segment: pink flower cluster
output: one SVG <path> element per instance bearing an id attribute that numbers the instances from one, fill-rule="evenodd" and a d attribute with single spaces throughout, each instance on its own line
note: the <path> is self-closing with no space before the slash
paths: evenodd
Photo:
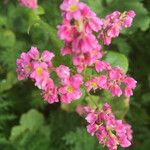
<path id="1" fill-rule="evenodd" d="M 123 94 L 127 97 L 129 97 L 133 95 L 133 94 L 132 90 L 136 87 L 136 83 L 137 83 L 133 78 L 129 77 L 123 73 L 123 72 L 120 67 L 111 67 L 108 62 L 102 61 L 97 61 L 95 64 L 95 68 L 98 73 L 100 73 L 100 75 L 96 77 L 95 75 L 91 80 L 86 81 L 85 86 L 87 87 L 88 93 L 92 88 L 95 92 L 96 89 L 101 88 L 99 89 L 109 90 L 113 96 L 118 96 L 118 97 L 122 95 Z"/>
<path id="2" fill-rule="evenodd" d="M 62 24 L 58 26 L 58 35 L 64 42 L 64 46 L 61 50 L 62 56 L 70 54 L 72 57 L 73 64 L 77 69 L 73 75 L 74 70 L 72 71 L 69 67 L 62 65 L 54 68 L 52 61 L 54 54 L 46 49 L 40 56 L 40 54 L 37 48 L 33 47 L 27 52 L 23 52 L 17 62 L 17 69 L 18 79 L 22 80 L 29 77 L 41 91 L 44 100 L 51 104 L 60 101 L 63 103 L 70 103 L 74 100 L 79 99 L 82 95 L 81 86 L 87 89 L 86 93 L 92 90 L 102 89 L 110 91 L 113 96 L 121 96 L 123 93 L 127 98 L 134 94 L 132 91 L 136 86 L 136 81 L 132 78 L 124 74 L 120 67 L 113 67 L 107 62 L 101 60 L 102 55 L 101 51 L 102 47 L 99 43 L 98 39 L 100 38 L 105 45 L 109 45 L 112 39 L 118 36 L 122 28 L 130 27 L 133 19 L 135 15 L 134 11 L 130 11 L 122 13 L 116 11 L 102 19 L 98 18 L 94 12 L 84 3 L 80 2 L 77 0 L 64 0 L 60 7 L 63 12 L 62 13 L 63 20 Z M 76 110 L 80 115 L 84 114 L 86 111 L 86 119 L 88 123 L 87 130 L 92 136 L 96 135 L 100 143 L 107 147 L 110 150 L 116 150 L 118 145 L 123 147 L 127 147 L 131 145 L 132 133 L 131 126 L 120 120 L 116 120 L 109 105 L 105 103 L 100 111 L 98 108 L 94 110 L 87 106 L 84 110 L 82 105 L 78 106 Z M 33 9 L 37 8 L 37 0 L 19 0 L 21 5 Z M 95 71 L 95 75 L 90 75 L 86 74 L 86 69 L 89 67 Z M 59 81 L 57 83 L 56 77 Z"/>
<path id="3" fill-rule="evenodd" d="M 17 59 L 17 66 L 18 80 L 22 80 L 26 78 L 30 78 L 35 82 L 35 86 L 42 90 L 43 99 L 49 103 L 59 102 L 58 97 L 59 94 L 61 98 L 61 102 L 65 103 L 69 103 L 74 100 L 79 99 L 82 95 L 81 91 L 80 90 L 80 86 L 82 83 L 82 76 L 78 74 L 76 74 L 72 76 L 70 76 L 70 69 L 63 65 L 58 66 L 60 67 L 54 68 L 52 62 L 51 62 L 54 55 L 53 53 L 46 50 L 43 52 L 41 56 L 40 55 L 38 49 L 34 47 L 32 47 L 29 52 L 21 54 L 21 58 Z M 55 72 L 60 79 L 62 81 L 56 86 L 53 80 L 50 76 L 52 72 Z"/>
<path id="4" fill-rule="evenodd" d="M 100 111 L 98 110 L 94 110 L 88 107 L 85 107 L 85 110 L 87 114 L 86 117 L 86 119 L 88 123 L 87 127 L 87 131 L 93 136 L 95 135 L 99 141 L 99 143 L 105 146 L 110 150 L 117 150 L 117 146 L 119 145 L 122 147 L 128 147 L 131 145 L 132 135 L 132 130 L 130 125 L 126 123 L 121 120 L 116 120 L 115 116 L 114 116 L 110 107 L 107 103 L 105 103 Z"/>
<path id="5" fill-rule="evenodd" d="M 103 21 L 102 31 L 100 32 L 99 37 L 102 41 L 103 40 L 105 45 L 109 45 L 111 43 L 112 39 L 113 38 L 118 37 L 120 32 L 121 31 L 123 27 L 127 28 L 131 26 L 134 16 L 135 18 L 135 13 L 134 11 L 130 11 L 122 13 L 118 12 L 120 11 L 116 11 L 111 14 L 107 15 L 105 19 Z"/>
<path id="6" fill-rule="evenodd" d="M 77 71 L 80 73 L 84 70 L 86 66 L 91 66 L 98 60 L 102 57 L 101 48 L 102 48 L 98 41 L 97 36 L 93 33 L 95 32 L 99 33 L 98 39 L 99 38 L 107 45 L 111 44 L 111 39 L 118 36 L 121 29 L 124 27 L 126 28 L 131 26 L 132 21 L 135 15 L 134 11 L 130 11 L 122 13 L 116 11 L 113 13 L 109 15 L 104 19 L 102 19 L 98 18 L 94 12 L 84 3 L 80 2 L 77 0 L 64 0 L 60 7 L 63 12 L 62 13 L 63 20 L 62 24 L 58 26 L 58 35 L 60 39 L 64 41 L 65 45 L 61 50 L 62 56 L 70 54 L 72 57 L 73 64 L 77 67 Z"/>
<path id="7" fill-rule="evenodd" d="M 27 7 L 33 10 L 37 9 L 37 0 L 19 0 L 19 4 L 22 6 Z"/>
<path id="8" fill-rule="evenodd" d="M 64 0 L 60 7 L 63 11 L 62 14 L 63 20 L 62 25 L 58 25 L 58 34 L 61 40 L 64 40 L 65 44 L 65 45 L 61 50 L 61 52 L 63 56 L 68 54 L 72 55 L 73 64 L 76 66 L 79 73 L 83 71 L 86 66 L 91 66 L 96 60 L 101 58 L 102 55 L 100 51 L 101 50 L 101 46 L 100 46 L 96 37 L 93 33 L 94 30 L 94 32 L 98 32 L 101 28 L 102 22 L 100 18 L 98 18 L 94 12 L 90 10 L 90 9 L 85 3 L 79 2 L 77 1 L 79 0 Z"/>

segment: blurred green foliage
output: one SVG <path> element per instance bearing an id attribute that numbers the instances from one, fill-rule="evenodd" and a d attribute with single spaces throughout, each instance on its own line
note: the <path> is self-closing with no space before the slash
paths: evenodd
<path id="1" fill-rule="evenodd" d="M 23 51 L 27 51 L 32 46 L 36 46 L 42 51 L 45 49 L 52 50 L 55 54 L 54 65 L 63 64 L 71 66 L 70 57 L 60 57 L 60 49 L 63 44 L 57 37 L 57 30 L 56 26 L 61 23 L 61 19 L 59 7 L 61 0 L 39 0 L 39 8 L 35 11 L 25 8 L 19 6 L 17 0 L 1 0 L 0 3 L 0 150 L 75 150 L 103 150 L 104 148 L 99 145 L 96 139 L 88 135 L 85 129 L 86 124 L 83 119 L 74 112 L 73 111 L 78 104 L 85 104 L 88 100 L 84 93 L 80 100 L 74 102 L 73 104 L 60 106 L 60 104 L 49 105 L 42 101 L 40 93 L 33 85 L 31 81 L 24 81 L 18 82 L 16 72 L 16 60 Z M 149 43 L 150 39 L 150 0 L 82 0 L 85 2 L 102 18 L 107 14 L 115 10 L 124 11 L 132 9 L 136 12 L 137 15 L 131 28 L 123 31 L 119 38 L 113 40 L 113 44 L 109 47 L 107 55 L 104 58 L 114 66 L 118 65 L 122 67 L 124 71 L 133 76 L 138 82 L 138 86 L 134 93 L 134 95 L 130 100 L 123 97 L 119 98 L 112 98 L 109 93 L 102 91 L 99 98 L 97 94 L 92 97 L 101 105 L 102 102 L 106 101 L 111 104 L 115 113 L 118 118 L 124 118 L 133 126 L 134 134 L 133 146 L 128 149 L 137 150 L 149 150 L 150 144 L 150 108 L 150 52 L 150 47 Z M 87 70 L 87 73 L 94 74 L 91 70 Z"/>

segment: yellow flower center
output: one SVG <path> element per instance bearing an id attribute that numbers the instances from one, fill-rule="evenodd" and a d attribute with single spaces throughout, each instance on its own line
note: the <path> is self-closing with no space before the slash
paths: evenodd
<path id="1" fill-rule="evenodd" d="M 74 92 L 73 91 L 73 87 L 69 85 L 68 87 L 67 85 L 67 91 L 70 93 Z"/>
<path id="2" fill-rule="evenodd" d="M 96 87 L 97 87 L 97 83 L 96 82 L 92 82 L 91 85 L 93 88 Z"/>
<path id="3" fill-rule="evenodd" d="M 70 11 L 73 12 L 74 12 L 78 10 L 78 6 L 74 4 L 70 6 Z"/>
<path id="4" fill-rule="evenodd" d="M 37 69 L 36 67 L 36 72 L 38 76 L 41 76 L 43 72 L 43 68 L 42 67 L 38 67 Z"/>

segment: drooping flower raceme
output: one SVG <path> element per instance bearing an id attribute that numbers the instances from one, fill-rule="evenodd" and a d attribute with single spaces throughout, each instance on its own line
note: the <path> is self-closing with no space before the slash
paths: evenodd
<path id="1" fill-rule="evenodd" d="M 133 78 L 129 77 L 123 73 L 122 69 L 119 67 L 111 67 L 108 62 L 102 61 L 97 61 L 95 64 L 95 68 L 98 73 L 102 73 L 100 75 L 96 76 L 95 76 L 90 80 L 86 81 L 85 86 L 87 87 L 87 91 L 90 91 L 92 88 L 94 91 L 99 88 L 100 89 L 109 90 L 111 92 L 112 96 L 118 96 L 118 97 L 122 95 L 123 94 L 127 97 L 129 97 L 133 95 L 133 94 L 132 90 L 136 87 L 136 83 L 137 83 Z"/>
<path id="2" fill-rule="evenodd" d="M 17 66 L 18 80 L 22 80 L 26 78 L 30 78 L 35 82 L 35 86 L 42 90 L 42 94 L 45 101 L 49 103 L 59 102 L 58 96 L 59 94 L 61 102 L 65 103 L 69 103 L 73 101 L 74 100 L 78 99 L 82 96 L 82 92 L 80 91 L 80 87 L 82 83 L 82 76 L 78 74 L 71 76 L 70 71 L 70 70 L 67 66 L 61 65 L 57 68 L 53 67 L 52 60 L 54 56 L 55 55 L 47 50 L 46 50 L 40 55 L 40 54 L 37 48 L 33 47 L 32 46 L 28 53 L 23 53 L 21 54 L 21 58 L 17 59 Z M 52 73 L 55 72 L 60 80 L 61 81 L 60 83 L 56 85 L 54 81 L 51 77 L 51 73 Z"/>
<path id="3" fill-rule="evenodd" d="M 27 7 L 33 10 L 37 9 L 37 0 L 19 0 L 19 4 L 22 6 Z"/>
<path id="4" fill-rule="evenodd" d="M 100 30 L 99 38 L 104 41 L 105 46 L 106 45 L 109 45 L 111 42 L 112 38 L 118 37 L 120 32 L 121 31 L 123 27 L 127 28 L 131 26 L 133 19 L 135 16 L 135 15 L 134 11 L 130 11 L 122 13 L 118 12 L 120 11 L 116 11 L 111 14 L 107 15 L 105 19 L 103 21 L 103 26 L 101 32 Z"/>
<path id="5" fill-rule="evenodd" d="M 132 135 L 132 130 L 130 125 L 126 123 L 121 120 L 116 120 L 115 116 L 114 116 L 110 107 L 107 103 L 105 103 L 102 108 L 101 110 L 96 110 L 90 109 L 86 107 L 85 110 L 87 114 L 85 119 L 86 119 L 88 124 L 87 127 L 87 131 L 93 136 L 95 135 L 99 141 L 99 143 L 105 146 L 110 150 L 117 150 L 117 146 L 119 145 L 122 147 L 127 147 L 131 145 Z"/>
<path id="6" fill-rule="evenodd" d="M 32 47 L 27 53 L 23 52 L 16 62 L 17 68 L 18 80 L 29 78 L 34 82 L 35 86 L 40 89 L 44 100 L 50 104 L 58 102 L 66 103 L 70 103 L 75 100 L 80 99 L 83 94 L 81 88 L 86 92 L 85 95 L 89 97 L 91 91 L 95 92 L 97 89 L 109 91 L 113 96 L 121 96 L 122 94 L 126 97 L 132 96 L 137 82 L 131 77 L 125 74 L 120 66 L 113 67 L 107 62 L 101 59 L 103 56 L 102 49 L 105 49 L 99 44 L 99 40 L 106 45 L 110 44 L 113 38 L 118 37 L 122 29 L 130 27 L 135 16 L 134 11 L 122 12 L 116 11 L 106 16 L 106 19 L 98 18 L 96 15 L 86 4 L 77 0 L 64 0 L 60 6 L 62 13 L 62 24 L 58 26 L 58 35 L 60 39 L 64 41 L 64 47 L 62 47 L 60 51 L 63 56 L 67 55 L 71 55 L 73 64 L 76 69 L 61 64 L 58 66 L 54 67 L 53 63 L 54 53 L 47 50 L 43 51 L 41 55 L 36 47 Z M 112 112 L 110 106 L 106 103 L 100 108 L 96 105 L 97 109 L 92 109 L 89 105 L 84 109 L 84 105 L 79 105 L 76 110 L 81 115 L 86 114 L 86 119 L 88 123 L 87 130 L 92 136 L 96 136 L 99 141 L 99 143 L 105 146 L 110 150 L 116 150 L 118 145 L 122 147 L 127 147 L 131 145 L 132 133 L 131 126 L 121 120 L 117 120 Z M 21 5 L 33 9 L 37 8 L 37 0 L 19 0 Z M 86 74 L 86 70 L 90 68 L 94 74 Z"/>
<path id="7" fill-rule="evenodd" d="M 63 19 L 63 23 L 62 24 L 58 26 L 58 34 L 61 40 L 64 40 L 65 44 L 65 45 L 61 50 L 62 55 L 66 55 L 68 54 L 72 55 L 73 64 L 77 67 L 78 72 L 80 73 L 84 70 L 85 66 L 91 66 L 96 60 L 101 58 L 102 55 L 100 51 L 101 47 L 96 37 L 93 33 L 94 30 L 94 32 L 98 32 L 101 28 L 102 22 L 100 18 L 98 18 L 94 12 L 90 10 L 90 8 L 84 3 L 80 2 L 77 0 L 64 0 L 60 7 L 63 11 L 62 15 Z"/>

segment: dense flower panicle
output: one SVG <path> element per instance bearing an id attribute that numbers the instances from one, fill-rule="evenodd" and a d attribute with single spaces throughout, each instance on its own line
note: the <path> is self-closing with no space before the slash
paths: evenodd
<path id="1" fill-rule="evenodd" d="M 43 85 L 46 85 L 46 83 L 44 82 L 48 81 L 50 74 L 48 68 L 49 70 L 49 63 L 53 64 L 52 63 L 51 61 L 54 56 L 55 55 L 51 52 L 44 51 L 40 58 L 40 54 L 37 48 L 35 47 L 31 47 L 31 49 L 26 53 L 22 53 L 20 58 L 18 59 L 17 60 L 17 67 L 18 79 L 21 80 L 25 78 L 31 78 L 34 82 L 35 80 L 35 85 L 41 89 L 44 89 Z M 45 53 L 49 56 L 52 56 L 48 58 L 46 57 L 48 56 L 43 56 L 46 54 Z M 49 54 L 51 55 L 48 55 Z M 45 59 L 46 58 L 48 59 Z M 41 87 L 43 88 L 40 88 Z"/>
<path id="2" fill-rule="evenodd" d="M 136 86 L 137 81 L 136 81 L 132 78 L 124 74 L 120 67 L 111 67 L 108 62 L 102 61 L 97 61 L 95 64 L 95 68 L 98 73 L 102 73 L 102 75 L 96 77 L 96 76 L 92 79 L 88 81 L 86 81 L 85 85 L 87 88 L 88 93 L 91 89 L 95 90 L 99 88 L 102 89 L 109 90 L 113 96 L 118 96 L 118 97 L 122 95 L 123 94 L 127 97 L 129 97 L 133 95 L 133 93 L 132 91 Z"/>
<path id="3" fill-rule="evenodd" d="M 37 0 L 19 0 L 20 5 L 26 7 L 27 7 L 34 10 L 37 9 L 38 5 L 37 4 Z"/>
<path id="4" fill-rule="evenodd" d="M 132 22 L 135 15 L 134 11 L 130 11 L 122 13 L 121 14 L 118 10 L 109 15 L 104 19 L 102 19 L 98 18 L 94 12 L 84 3 L 80 2 L 77 0 L 64 0 L 60 7 L 63 12 L 62 13 L 63 21 L 62 25 L 58 25 L 58 35 L 60 39 L 64 41 L 65 45 L 61 50 L 62 56 L 70 54 L 72 56 L 74 65 L 77 67 L 78 74 L 84 70 L 85 66 L 90 66 L 96 63 L 102 56 L 101 51 L 101 47 L 94 33 L 92 32 L 100 32 L 99 34 L 99 38 L 104 41 L 105 44 L 108 45 L 111 43 L 112 38 L 114 38 L 118 36 L 122 28 L 125 27 L 125 28 L 130 27 Z M 101 56 L 97 57 L 93 57 L 94 51 L 96 51 Z"/>
<path id="5" fill-rule="evenodd" d="M 132 96 L 137 82 L 132 78 L 123 73 L 122 69 L 118 66 L 112 67 L 108 62 L 101 60 L 102 56 L 102 47 L 99 43 L 98 38 L 106 45 L 110 44 L 113 38 L 118 37 L 122 28 L 126 28 L 130 27 L 135 16 L 134 10 L 122 13 L 118 11 L 116 11 L 109 15 L 107 15 L 105 19 L 98 18 L 96 15 L 85 3 L 79 2 L 79 0 L 64 0 L 60 6 L 63 20 L 61 25 L 57 26 L 59 38 L 64 41 L 64 46 L 61 50 L 61 55 L 71 55 L 73 64 L 77 69 L 77 71 L 73 70 L 68 67 L 61 64 L 60 66 L 54 68 L 52 60 L 55 55 L 46 49 L 41 55 L 36 47 L 32 47 L 27 53 L 22 53 L 16 62 L 17 68 L 18 79 L 22 80 L 29 77 L 41 91 L 44 100 L 50 104 L 61 101 L 63 103 L 70 103 L 75 100 L 76 100 L 82 97 L 81 86 L 87 89 L 86 93 L 94 89 L 94 93 L 98 89 L 109 90 L 113 96 L 120 96 L 123 94 L 127 97 Z M 87 131 L 93 136 L 95 135 L 99 141 L 99 143 L 105 146 L 110 150 L 117 150 L 117 146 L 126 147 L 131 146 L 132 134 L 131 126 L 120 120 L 116 120 L 109 105 L 107 103 L 102 106 L 101 110 L 97 109 L 93 109 L 89 106 L 85 107 L 80 105 L 76 108 L 76 112 L 82 116 L 86 115 L 85 119 L 87 120 Z M 37 0 L 19 0 L 21 5 L 33 9 L 33 10 L 37 8 Z M 86 69 L 89 67 L 96 71 L 95 75 L 86 75 Z M 57 75 L 59 80 L 53 80 L 53 75 Z"/>
<path id="6" fill-rule="evenodd" d="M 69 67 L 62 65 L 56 68 L 53 67 L 52 60 L 54 56 L 55 55 L 47 50 L 45 50 L 41 55 L 36 47 L 31 47 L 31 48 L 27 53 L 23 53 L 21 54 L 21 58 L 17 59 L 17 68 L 18 78 L 19 80 L 23 80 L 25 78 L 30 78 L 35 82 L 35 86 L 37 86 L 41 91 L 42 89 L 42 95 L 45 101 L 49 103 L 59 102 L 58 101 L 58 95 L 60 95 L 60 101 L 64 103 L 69 103 L 73 101 L 74 100 L 79 99 L 82 95 L 82 93 L 80 89 L 80 85 L 82 84 L 82 76 L 78 74 L 71 76 Z M 60 79 L 60 83 L 57 85 L 54 84 L 54 82 L 50 76 L 51 72 L 55 72 Z"/>
<path id="7" fill-rule="evenodd" d="M 62 55 L 66 55 L 68 54 L 72 55 L 73 63 L 77 68 L 78 73 L 80 73 L 84 70 L 85 66 L 90 66 L 94 64 L 96 60 L 101 58 L 102 56 L 101 51 L 101 47 L 96 37 L 93 33 L 93 32 L 97 32 L 101 29 L 102 25 L 102 23 L 101 19 L 97 17 L 95 13 L 84 3 L 80 2 L 77 0 L 64 0 L 60 7 L 63 11 L 62 15 L 63 19 L 63 24 L 58 26 L 58 35 L 62 41 L 63 39 L 65 43 L 64 49 L 63 47 L 61 50 Z"/>
<path id="8" fill-rule="evenodd" d="M 116 120 L 115 116 L 114 116 L 110 107 L 107 103 L 105 103 L 100 111 L 99 110 L 85 109 L 87 114 L 85 119 L 86 119 L 88 124 L 87 127 L 87 131 L 93 136 L 95 135 L 99 141 L 99 143 L 105 146 L 110 150 L 117 150 L 117 146 L 119 145 L 122 147 L 128 147 L 131 145 L 132 135 L 132 131 L 131 126 L 121 120 Z"/>
<path id="9" fill-rule="evenodd" d="M 126 12 L 122 13 L 121 13 L 118 11 L 116 11 L 106 16 L 107 17 L 103 20 L 103 24 L 101 32 L 100 30 L 99 38 L 103 41 L 105 45 L 109 45 L 111 43 L 112 39 L 113 38 L 118 37 L 122 28 L 127 28 L 131 26 L 133 19 L 135 16 L 135 12 L 131 10 L 131 11 Z"/>
<path id="10" fill-rule="evenodd" d="M 23 53 L 21 54 L 21 58 L 17 59 L 17 68 L 18 78 L 19 80 L 23 80 L 25 78 L 30 78 L 35 82 L 35 86 L 42 90 L 43 96 L 46 101 L 50 103 L 57 102 L 58 102 L 57 93 L 58 95 L 57 89 L 54 84 L 53 80 L 50 77 L 49 69 L 50 65 L 49 65 L 50 63 L 52 68 L 52 63 L 51 61 L 54 56 L 55 55 L 51 52 L 47 51 L 47 50 L 42 53 L 40 58 L 40 54 L 37 48 L 35 47 L 31 47 L 31 48 L 27 53 Z"/>

